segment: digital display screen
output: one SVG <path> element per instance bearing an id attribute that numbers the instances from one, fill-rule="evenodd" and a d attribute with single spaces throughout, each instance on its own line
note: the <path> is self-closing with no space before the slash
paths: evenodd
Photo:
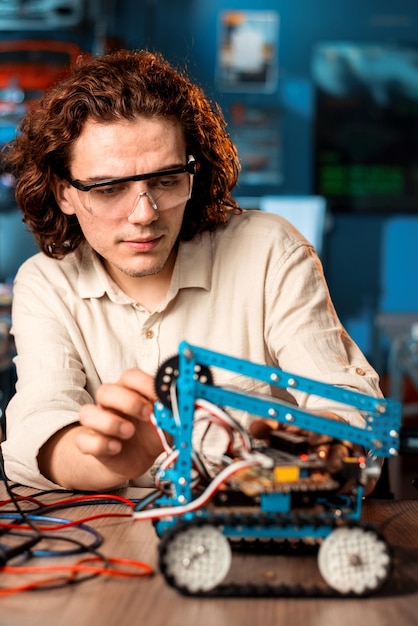
<path id="1" fill-rule="evenodd" d="M 418 213 L 418 48 L 376 44 L 337 43 L 318 43 L 313 53 L 312 72 L 315 89 L 314 168 L 314 192 L 327 198 L 329 209 L 335 212 L 367 212 Z"/>

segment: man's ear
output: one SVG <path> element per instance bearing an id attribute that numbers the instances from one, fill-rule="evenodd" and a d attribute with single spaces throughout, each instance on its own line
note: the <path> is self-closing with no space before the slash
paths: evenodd
<path id="1" fill-rule="evenodd" d="M 76 212 L 74 207 L 72 195 L 73 195 L 73 189 L 70 184 L 66 181 L 59 178 L 55 178 L 53 185 L 53 192 L 55 196 L 56 201 L 62 212 L 67 215 L 72 215 Z"/>

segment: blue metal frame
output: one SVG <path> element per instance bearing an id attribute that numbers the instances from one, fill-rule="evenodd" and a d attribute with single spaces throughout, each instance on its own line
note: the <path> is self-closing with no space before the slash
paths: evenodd
<path id="1" fill-rule="evenodd" d="M 192 433 L 196 399 L 202 398 L 218 405 L 243 410 L 258 416 L 275 420 L 284 424 L 291 424 L 306 430 L 326 434 L 339 440 L 346 440 L 361 446 L 370 451 L 372 455 L 383 458 L 396 455 L 399 448 L 399 432 L 401 421 L 401 404 L 390 399 L 377 398 L 348 389 L 331 385 L 292 374 L 264 364 L 259 364 L 229 356 L 182 342 L 179 347 L 179 375 L 177 381 L 178 415 L 157 402 L 154 409 L 157 425 L 173 437 L 173 446 L 178 452 L 178 457 L 172 467 L 165 469 L 161 478 L 172 483 L 171 495 L 163 495 L 156 501 L 157 505 L 172 506 L 188 504 L 193 498 L 191 482 L 192 470 Z M 200 382 L 195 374 L 196 365 L 225 369 L 285 389 L 296 390 L 333 400 L 360 411 L 365 415 L 366 425 L 362 428 L 323 417 L 271 397 L 257 397 L 241 391 L 228 389 Z M 287 494 L 275 493 L 261 496 L 260 510 L 272 516 L 289 511 L 290 501 Z M 352 497 L 342 496 L 339 502 L 340 514 L 351 519 L 360 519 L 363 488 L 359 485 Z M 307 527 L 295 530 L 289 536 L 289 528 L 274 526 L 267 532 L 263 530 L 262 536 L 287 537 L 307 536 Z M 329 533 L 329 527 L 315 525 L 314 536 L 321 537 Z M 325 501 L 324 519 L 335 516 L 336 502 L 327 509 Z M 244 531 L 225 527 L 224 532 L 227 536 L 242 535 Z M 162 520 L 156 524 L 160 530 L 172 524 L 172 520 Z M 205 516 L 204 509 L 196 513 L 188 513 L 184 517 Z M 245 529 L 246 536 L 256 533 L 260 536 L 259 530 Z"/>

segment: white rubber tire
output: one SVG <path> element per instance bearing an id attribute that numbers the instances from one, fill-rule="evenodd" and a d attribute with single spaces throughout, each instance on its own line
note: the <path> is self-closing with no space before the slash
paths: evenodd
<path id="1" fill-rule="evenodd" d="M 362 595 L 380 588 L 389 576 L 391 561 L 387 543 L 372 530 L 364 529 L 360 527 L 342 527 L 333 531 L 324 541 L 321 545 L 318 554 L 318 566 L 322 576 L 331 588 L 343 594 L 351 594 Z"/>
<path id="2" fill-rule="evenodd" d="M 193 593 L 212 590 L 220 584 L 229 571 L 231 564 L 231 549 L 227 538 L 218 530 L 214 527 L 209 525 L 187 527 L 174 536 L 166 547 L 164 558 L 166 570 L 165 575 L 172 577 L 177 587 L 184 588 Z"/>

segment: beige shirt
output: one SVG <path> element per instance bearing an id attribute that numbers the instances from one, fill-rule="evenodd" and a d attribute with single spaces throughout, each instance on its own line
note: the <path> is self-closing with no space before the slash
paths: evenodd
<path id="1" fill-rule="evenodd" d="M 117 287 L 105 271 L 99 259 L 86 244 L 60 261 L 38 254 L 23 264 L 16 277 L 12 318 L 16 345 L 17 391 L 6 410 L 7 440 L 2 445 L 8 477 L 12 480 L 41 488 L 56 486 L 41 475 L 37 463 L 38 449 L 59 429 L 77 421 L 80 404 L 91 402 L 99 385 L 104 382 L 115 382 L 126 368 L 139 367 L 153 375 L 164 360 L 176 354 L 181 340 L 260 363 L 273 364 L 288 372 L 380 396 L 377 375 L 342 327 L 330 299 L 320 262 L 314 250 L 298 232 L 280 217 L 255 211 L 231 216 L 228 226 L 180 244 L 170 288 L 163 302 L 152 312 L 146 311 Z M 217 384 L 233 384 L 263 392 L 269 389 L 237 376 L 220 373 L 215 379 Z M 300 405 L 314 408 L 325 401 L 312 396 L 297 397 Z M 362 425 L 361 416 L 349 413 L 346 420 Z"/>

